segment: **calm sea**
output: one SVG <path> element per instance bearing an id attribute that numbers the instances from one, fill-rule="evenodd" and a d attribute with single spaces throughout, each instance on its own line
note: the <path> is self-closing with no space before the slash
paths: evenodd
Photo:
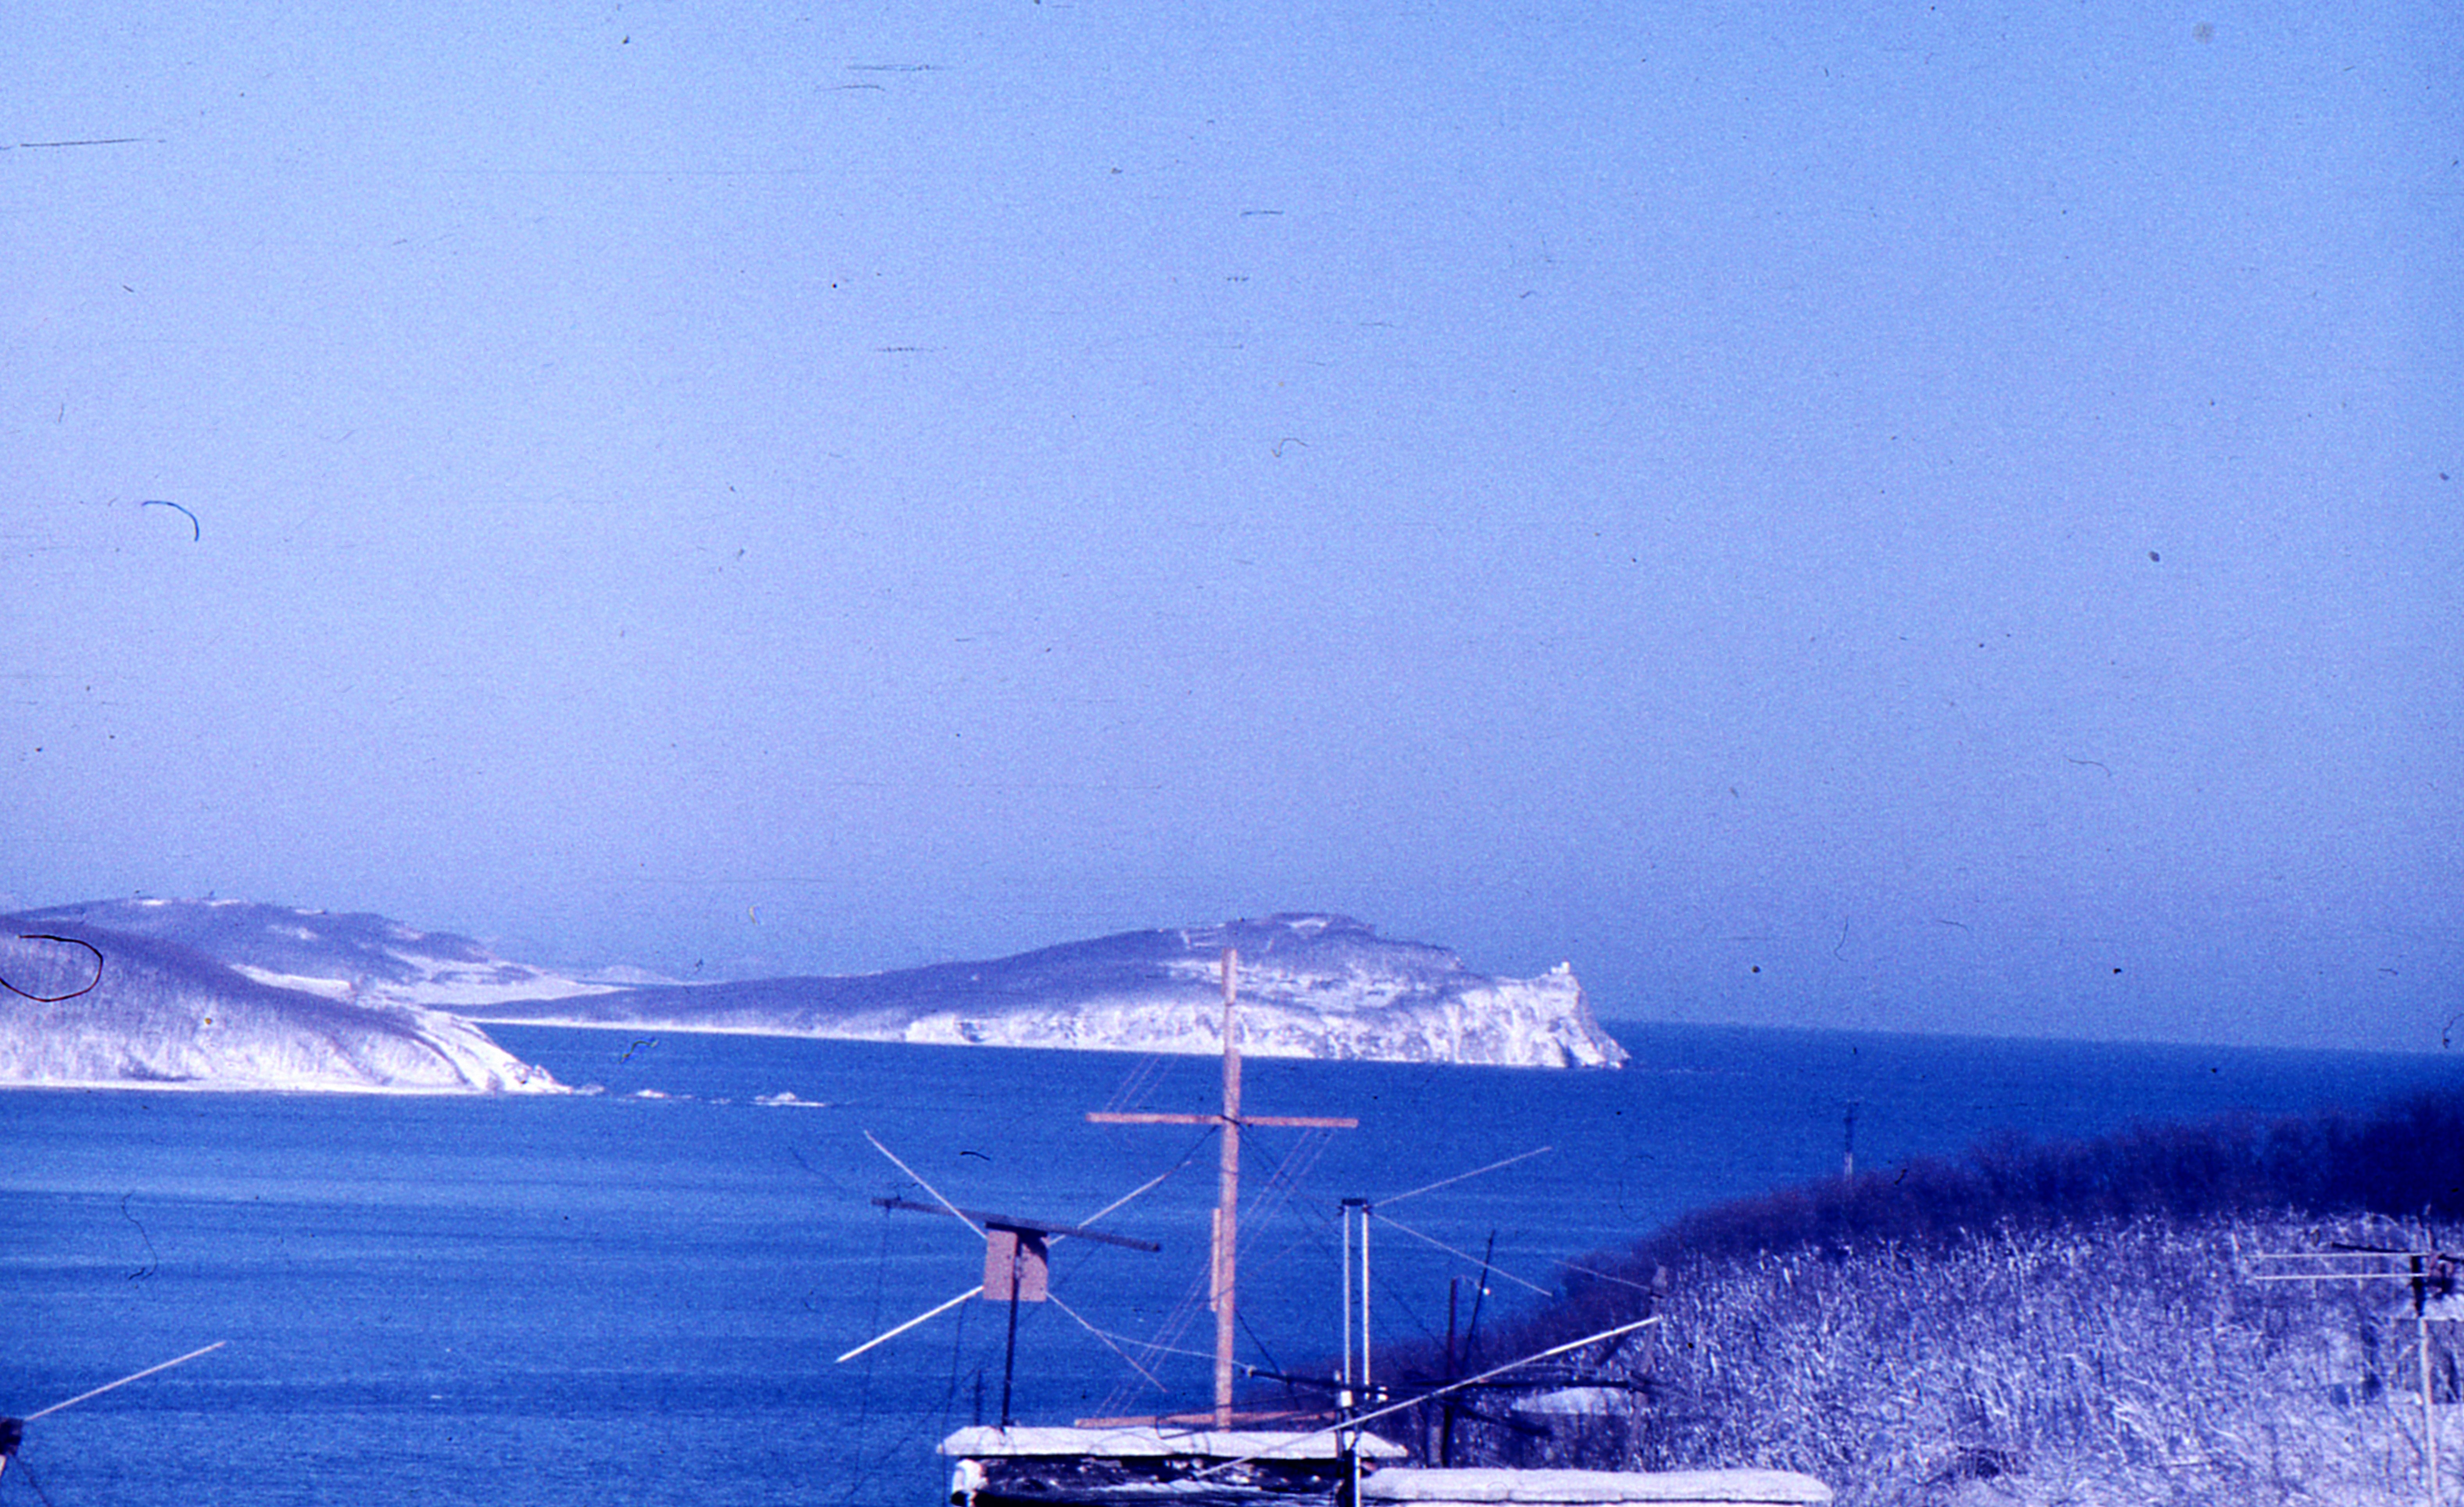
<path id="1" fill-rule="evenodd" d="M 1001 1407 L 1003 1309 L 972 1302 L 844 1365 L 839 1353 L 973 1284 L 981 1248 L 955 1220 L 876 1208 L 874 1196 L 922 1194 L 863 1138 L 869 1130 L 956 1203 L 1028 1217 L 1076 1221 L 1176 1165 L 1181 1170 L 1105 1223 L 1164 1246 L 1160 1254 L 1068 1244 L 1054 1252 L 1055 1303 L 1023 1310 L 1014 1407 L 1026 1422 L 1185 1407 L 1206 1395 L 1206 1362 L 1167 1355 L 1147 1383 L 1079 1324 L 1202 1352 L 1213 1329 L 1195 1296 L 1214 1181 L 1212 1146 L 1199 1129 L 1088 1125 L 1089 1109 L 1207 1110 L 1217 1093 L 1213 1063 L 1191 1059 L 505 1028 L 508 1047 L 605 1095 L 551 1100 L 21 1091 L 0 1095 L 9 1155 L 0 1178 L 0 1411 L 23 1414 L 217 1339 L 227 1349 L 33 1424 L 23 1459 L 56 1507 L 168 1503 L 841 1503 L 921 1507 L 939 1498 L 938 1436 Z M 1348 1194 L 1390 1201 L 1375 1238 L 1381 1343 L 1442 1333 L 1448 1282 L 1494 1236 L 1497 1266 L 1545 1289 L 1573 1261 L 1705 1202 L 1837 1173 L 1851 1102 L 1860 1165 L 1959 1151 L 1994 1131 L 2081 1136 L 2141 1119 L 2353 1106 L 2464 1075 L 2446 1058 L 1622 1026 L 1638 1064 L 1620 1075 L 1252 1061 L 1245 1085 L 1252 1113 L 1357 1116 L 1356 1131 L 1252 1133 L 1243 1296 L 1254 1362 L 1314 1368 L 1339 1345 L 1335 1202 Z M 1394 1196 L 1546 1144 L 1550 1153 L 1403 1201 Z M 1485 1325 L 1538 1299 L 1496 1280 Z M 827 1108 L 758 1105 L 782 1091 Z"/>

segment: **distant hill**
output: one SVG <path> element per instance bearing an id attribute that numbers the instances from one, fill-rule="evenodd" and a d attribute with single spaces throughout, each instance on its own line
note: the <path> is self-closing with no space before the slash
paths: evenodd
<path id="1" fill-rule="evenodd" d="M 603 991 L 616 986 L 588 983 L 498 957 L 473 939 L 446 932 L 424 932 L 372 913 L 331 912 L 237 900 L 132 898 L 84 902 L 22 912 L 0 920 L 34 923 L 14 930 L 45 930 L 70 922 L 174 942 L 228 965 L 254 982 L 362 1004 L 395 1004 L 445 1008 L 461 1014 L 502 999 L 535 1000 Z"/>
<path id="2" fill-rule="evenodd" d="M 1568 966 L 1529 980 L 1500 980 L 1474 973 L 1446 948 L 1380 939 L 1362 922 L 1339 916 L 1296 913 L 1206 927 L 1133 932 L 986 962 L 948 964 L 875 974 L 617 989 L 548 1000 L 509 1000 L 470 1012 L 486 1021 L 785 1034 L 904 1042 L 1200 1053 L 1221 1051 L 1218 959 L 1226 946 L 1240 949 L 1243 1050 L 1256 1055 L 1553 1067 L 1623 1065 L 1627 1054 L 1595 1020 Z"/>
<path id="3" fill-rule="evenodd" d="M 245 901 L 136 898 L 57 906 L 0 917 L 0 938 L 41 932 L 91 941 L 110 960 L 96 992 L 49 1007 L 0 993 L 0 1081 L 209 1081 L 235 1086 L 516 1086 L 525 1073 L 473 1024 L 495 1022 L 735 1032 L 927 1043 L 1202 1053 L 1221 1052 L 1220 952 L 1240 949 L 1243 1048 L 1253 1055 L 1552 1067 L 1622 1065 L 1627 1054 L 1597 1024 L 1570 967 L 1527 980 L 1485 978 L 1442 947 L 1378 938 L 1370 926 L 1339 915 L 1289 914 L 1214 926 L 1133 932 L 1004 958 L 856 976 L 641 986 L 581 979 L 504 959 L 470 937 L 418 930 L 376 914 L 314 911 Z M 0 972 L 28 994 L 61 994 L 91 978 L 91 958 L 73 943 L 11 942 L 10 963 L 59 986 L 38 986 Z M 302 1065 L 293 1039 L 326 1042 L 341 1055 L 313 1071 Z M 442 1082 L 419 1051 L 460 1064 Z M 392 1044 L 414 1039 L 429 1044 L 402 1059 Z M 245 1044 L 225 1028 L 250 1023 Z"/>
<path id="4" fill-rule="evenodd" d="M 0 918 L 0 1084 L 57 1086 L 188 1086 L 201 1088 L 417 1092 L 561 1091 L 553 1077 L 510 1056 L 466 1019 L 414 1005 L 332 998 L 261 982 L 178 940 L 100 925 L 66 914 L 72 907 Z M 187 902 L 161 902 L 167 908 L 192 909 Z"/>

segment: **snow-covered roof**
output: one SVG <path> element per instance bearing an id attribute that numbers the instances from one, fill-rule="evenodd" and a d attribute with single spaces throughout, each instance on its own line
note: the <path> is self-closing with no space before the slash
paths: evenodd
<path id="1" fill-rule="evenodd" d="M 1591 1504 L 1650 1503 L 1660 1507 L 1812 1507 L 1833 1501 L 1832 1490 L 1812 1476 L 1762 1469 L 1643 1473 L 1552 1470 L 1386 1468 L 1363 1478 L 1360 1490 L 1364 1502 L 1399 1502 L 1423 1507 L 1473 1507 L 1495 1503 L 1539 1504 L 1543 1507 L 1587 1507 Z"/>
<path id="2" fill-rule="evenodd" d="M 951 1457 L 1054 1457 L 1091 1456 L 1111 1458 L 1199 1457 L 1231 1460 L 1253 1457 L 1288 1460 L 1335 1459 L 1341 1451 L 1332 1431 L 1170 1429 L 1150 1426 L 1108 1428 L 977 1426 L 957 1430 L 942 1441 L 938 1452 Z M 1361 1434 L 1358 1453 L 1370 1460 L 1401 1459 L 1409 1452 L 1375 1434 Z"/>
<path id="3" fill-rule="evenodd" d="M 1607 1415 L 1615 1411 L 1626 1402 L 1628 1394 L 1620 1389 L 1595 1386 L 1575 1386 L 1556 1389 L 1520 1400 L 1513 1404 L 1512 1410 L 1521 1415 L 1541 1417 Z"/>

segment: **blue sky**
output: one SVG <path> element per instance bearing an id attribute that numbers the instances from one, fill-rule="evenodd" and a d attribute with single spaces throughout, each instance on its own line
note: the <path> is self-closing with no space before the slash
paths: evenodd
<path id="1" fill-rule="evenodd" d="M 1643 1018 L 2439 1050 L 2459 990 L 2457 628 L 2464 27 L 2443 7 L 1688 8 L 1399 5 L 1143 11 L 1026 1 L 941 8 L 88 6 L 0 17 L 16 84 L 0 104 L 0 885 L 15 902 L 207 893 L 385 913 L 544 961 L 634 963 L 684 975 L 883 968 L 1270 910 L 1338 909 L 1514 975 L 1571 960 L 1604 1014 Z"/>

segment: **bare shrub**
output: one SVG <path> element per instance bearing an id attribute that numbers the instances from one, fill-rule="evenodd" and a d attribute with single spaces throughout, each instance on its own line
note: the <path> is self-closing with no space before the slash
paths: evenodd
<path id="1" fill-rule="evenodd" d="M 1747 1465 L 1804 1471 L 1833 1483 L 1846 1504 L 2418 1502 L 2421 1467 L 2410 1320 L 2395 1317 L 2396 1290 L 2258 1286 L 2236 1271 L 2233 1245 L 2309 1248 L 2351 1232 L 2292 1219 L 2214 1218 L 2184 1224 L 2154 1216 L 2087 1230 L 1986 1232 L 1927 1251 L 1891 1242 L 1845 1252 L 1809 1250 L 1724 1256 L 1675 1274 L 1652 1342 L 1610 1360 L 1604 1377 L 1635 1385 L 1628 1407 L 1554 1429 L 1542 1441 L 1489 1422 L 1458 1423 L 1463 1456 L 1522 1463 L 1661 1470 Z"/>
<path id="2" fill-rule="evenodd" d="M 2391 1230 L 2371 1212 L 2452 1217 L 2464 1204 L 2464 1096 L 2416 1097 L 2374 1116 L 2142 1127 L 2095 1142 L 2037 1146 L 2011 1140 L 1979 1148 L 1961 1163 L 1932 1163 L 1704 1210 L 1594 1266 L 1617 1280 L 1585 1279 L 1485 1350 L 1493 1356 L 1569 1339 L 1655 1306 L 1664 1322 L 1594 1363 L 1595 1380 L 1626 1389 L 1624 1405 L 1537 1426 L 1493 1397 L 1455 1424 L 1458 1462 L 1662 1469 L 1747 1465 L 1803 1471 L 1829 1481 L 1853 1507 L 2016 1507 L 2420 1502 L 2423 1464 L 2416 1334 L 2404 1288 L 2255 1284 L 2238 1268 L 2234 1252 L 2386 1243 Z M 2450 1482 L 2464 1472 L 2464 1429 L 2441 1422 Z M 2456 1367 L 2436 1323 L 2431 1363 L 2452 1402 Z"/>

